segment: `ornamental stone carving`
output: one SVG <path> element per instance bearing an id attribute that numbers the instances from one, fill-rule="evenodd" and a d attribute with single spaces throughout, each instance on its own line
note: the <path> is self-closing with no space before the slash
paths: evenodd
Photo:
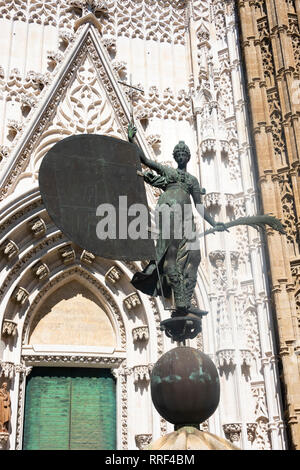
<path id="1" fill-rule="evenodd" d="M 21 131 L 23 127 L 23 126 L 22 122 L 13 119 L 9 119 L 8 122 L 8 128 L 9 128 L 11 132 L 15 133 L 15 134 Z"/>
<path id="2" fill-rule="evenodd" d="M 65 364 L 101 365 L 105 365 L 107 367 L 113 366 L 117 366 L 123 362 L 125 358 L 113 357 L 92 356 L 86 355 L 34 355 L 22 354 L 22 359 L 25 364 L 45 364 L 50 363 Z"/>
<path id="3" fill-rule="evenodd" d="M 2 377 L 2 376 L 8 379 L 12 379 L 14 375 L 15 370 L 14 365 L 14 363 L 6 361 L 7 362 L 1 361 L 0 362 L 0 377 Z"/>
<path id="4" fill-rule="evenodd" d="M 19 249 L 16 243 L 10 239 L 7 239 L 7 240 L 3 242 L 0 248 L 2 253 L 6 256 L 8 260 L 12 259 L 14 257 L 19 253 Z"/>
<path id="5" fill-rule="evenodd" d="M 227 274 L 225 263 L 225 251 L 217 250 L 209 253 L 209 258 L 213 268 L 212 271 L 212 280 L 213 284 L 219 293 L 224 293 L 224 291 L 227 287 L 227 281 L 228 283 Z"/>
<path id="6" fill-rule="evenodd" d="M 139 450 L 143 450 L 151 443 L 152 439 L 152 434 L 140 434 L 135 436 L 135 441 L 137 446 Z"/>
<path id="7" fill-rule="evenodd" d="M 242 427 L 241 423 L 231 423 L 229 424 L 224 424 L 223 427 L 224 433 L 227 439 L 231 442 L 237 444 L 240 440 Z"/>
<path id="8" fill-rule="evenodd" d="M 127 68 L 127 63 L 124 61 L 114 60 L 112 64 L 112 66 L 115 72 L 120 76 L 123 74 L 121 73 L 125 73 Z"/>
<path id="9" fill-rule="evenodd" d="M 204 196 L 204 200 L 205 204 L 206 207 L 215 206 L 220 206 L 221 204 L 221 194 L 217 192 L 212 192 L 214 193 L 209 193 Z"/>
<path id="10" fill-rule="evenodd" d="M 242 363 L 243 363 L 250 367 L 253 359 L 253 355 L 252 355 L 251 351 L 247 350 L 240 350 L 241 359 Z"/>
<path id="11" fill-rule="evenodd" d="M 29 229 L 36 238 L 41 237 L 46 233 L 46 225 L 42 218 L 40 217 L 35 217 L 35 218 L 28 222 L 28 225 Z"/>
<path id="12" fill-rule="evenodd" d="M 63 263 L 67 265 L 73 263 L 75 259 L 75 252 L 71 245 L 66 245 L 58 250 Z"/>
<path id="13" fill-rule="evenodd" d="M 150 378 L 151 366 L 147 365 L 140 365 L 138 366 L 134 366 L 133 369 L 133 379 L 134 383 L 145 382 L 149 382 L 150 380 Z"/>
<path id="14" fill-rule="evenodd" d="M 28 299 L 29 295 L 28 291 L 24 288 L 19 286 L 17 286 L 14 290 L 12 294 L 12 298 L 13 300 L 21 305 L 23 305 L 27 299 Z"/>
<path id="15" fill-rule="evenodd" d="M 4 159 L 8 157 L 9 155 L 9 147 L 8 147 L 4 145 L 0 145 L 0 162 Z"/>
<path id="16" fill-rule="evenodd" d="M 23 363 L 19 364 L 15 364 L 15 373 L 22 374 L 23 374 L 27 377 L 31 372 L 33 367 L 31 366 L 27 366 Z"/>
<path id="17" fill-rule="evenodd" d="M 231 253 L 230 251 L 230 256 L 232 268 L 236 270 L 238 267 L 239 256 L 239 252 L 237 251 L 232 251 Z"/>
<path id="18" fill-rule="evenodd" d="M 59 64 L 63 59 L 63 54 L 59 52 L 53 51 L 49 51 L 47 52 L 47 56 L 49 63 L 49 65 L 55 68 L 57 64 Z"/>
<path id="19" fill-rule="evenodd" d="M 4 319 L 3 321 L 2 328 L 2 335 L 7 336 L 12 336 L 12 337 L 16 336 L 17 332 L 17 323 L 13 321 L 8 319 Z"/>
<path id="20" fill-rule="evenodd" d="M 149 330 L 148 326 L 139 326 L 141 327 L 137 327 L 132 330 L 133 339 L 134 343 L 144 341 L 148 341 L 149 337 Z"/>
<path id="21" fill-rule="evenodd" d="M 200 430 L 204 432 L 209 432 L 209 424 L 207 419 L 205 422 L 204 420 L 204 422 L 200 424 Z"/>
<path id="22" fill-rule="evenodd" d="M 99 12 L 105 12 L 107 11 L 107 7 L 106 2 L 105 2 L 101 0 L 67 0 L 67 3 L 69 6 L 79 10 L 81 10 L 81 14 L 82 16 L 90 14 L 91 12 L 95 14 Z"/>
<path id="23" fill-rule="evenodd" d="M 103 44 L 106 48 L 110 54 L 115 54 L 116 52 L 116 42 L 115 38 L 106 38 L 104 39 L 103 40 Z"/>
<path id="24" fill-rule="evenodd" d="M 124 303 L 125 307 L 129 310 L 132 310 L 136 308 L 141 305 L 141 301 L 139 296 L 137 292 L 135 292 L 130 294 L 124 299 Z"/>
<path id="25" fill-rule="evenodd" d="M 210 262 L 216 267 L 220 267 L 223 266 L 225 259 L 225 252 L 220 250 L 215 250 L 217 251 L 210 252 L 209 255 Z"/>
<path id="26" fill-rule="evenodd" d="M 214 139 L 206 139 L 202 141 L 200 148 L 201 148 L 201 152 L 202 154 L 206 154 L 212 152 L 216 152 L 216 140 Z"/>
<path id="27" fill-rule="evenodd" d="M 230 366 L 235 364 L 235 350 L 233 349 L 223 349 L 225 350 L 220 350 L 216 353 L 218 365 L 221 368 Z"/>
<path id="28" fill-rule="evenodd" d="M 229 206 L 233 208 L 234 206 L 234 199 L 235 199 L 234 195 L 230 193 L 227 193 L 223 196 L 225 196 L 225 202 L 226 206 Z"/>
<path id="29" fill-rule="evenodd" d="M 107 272 L 105 275 L 105 279 L 109 281 L 114 284 L 118 282 L 121 278 L 123 274 L 122 270 L 118 267 L 116 266 L 112 266 Z"/>
<path id="30" fill-rule="evenodd" d="M 256 435 L 256 433 L 257 423 L 247 423 L 247 434 L 248 440 L 252 443 L 254 442 Z"/>
<path id="31" fill-rule="evenodd" d="M 31 268 L 32 272 L 37 279 L 42 280 L 48 277 L 50 271 L 47 265 L 44 263 L 40 261 Z"/>
<path id="32" fill-rule="evenodd" d="M 63 29 L 59 31 L 59 36 L 60 42 L 64 44 L 65 48 L 66 47 L 74 40 L 74 34 L 72 31 Z"/>
<path id="33" fill-rule="evenodd" d="M 85 263 L 90 265 L 95 261 L 96 257 L 91 253 L 85 250 L 84 249 L 81 255 L 80 260 Z"/>
<path id="34" fill-rule="evenodd" d="M 147 136 L 147 141 L 151 146 L 151 147 L 155 149 L 160 147 L 161 141 L 161 136 L 158 134 L 151 134 Z"/>

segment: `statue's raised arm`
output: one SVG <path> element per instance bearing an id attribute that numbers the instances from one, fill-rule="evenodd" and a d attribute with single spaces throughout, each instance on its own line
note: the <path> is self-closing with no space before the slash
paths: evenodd
<path id="1" fill-rule="evenodd" d="M 138 146 L 139 155 L 142 163 L 149 168 L 159 172 L 160 165 L 155 162 L 152 160 L 147 158 L 144 153 L 142 149 Z M 136 134 L 137 130 L 135 126 L 131 123 L 129 123 L 128 128 L 128 141 L 136 145 L 135 141 L 134 143 L 134 138 Z"/>

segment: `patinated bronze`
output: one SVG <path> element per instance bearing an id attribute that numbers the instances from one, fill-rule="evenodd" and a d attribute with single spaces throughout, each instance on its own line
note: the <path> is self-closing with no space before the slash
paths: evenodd
<path id="1" fill-rule="evenodd" d="M 128 213 L 127 209 L 135 204 L 139 204 L 146 208 L 146 218 L 149 217 L 145 188 L 142 180 L 136 173 L 142 169 L 136 146 L 128 142 L 112 137 L 92 134 L 83 134 L 71 136 L 55 144 L 44 158 L 39 171 L 39 183 L 43 201 L 51 218 L 57 227 L 71 240 L 87 251 L 105 258 L 131 261 L 149 259 L 155 256 L 154 242 L 149 238 L 132 240 L 127 234 L 127 228 L 133 218 Z M 98 239 L 97 227 L 101 218 L 97 212 L 98 207 L 105 208 L 107 204 L 116 211 L 116 218 L 110 222 L 115 230 L 115 238 Z M 120 205 L 121 196 L 124 204 Z"/>
<path id="2" fill-rule="evenodd" d="M 155 364 L 151 374 L 151 392 L 153 404 L 162 417 L 175 425 L 175 429 L 186 426 L 193 426 L 197 427 L 214 413 L 219 403 L 220 395 L 220 386 L 218 372 L 215 365 L 209 357 L 200 351 L 189 347 L 179 347 L 169 351 L 160 358 Z"/>
<path id="3" fill-rule="evenodd" d="M 156 260 L 151 261 L 142 273 L 136 273 L 132 280 L 132 284 L 141 291 L 149 295 L 160 295 L 163 288 L 164 297 L 170 297 L 172 290 L 174 294 L 175 308 L 171 316 L 176 317 L 189 316 L 194 319 L 194 314 L 200 318 L 207 313 L 193 306 L 191 302 L 197 279 L 198 267 L 201 259 L 199 242 L 197 235 L 191 208 L 191 198 L 196 208 L 203 217 L 215 230 L 220 231 L 226 230 L 224 223 L 216 223 L 209 215 L 202 204 L 201 195 L 203 194 L 197 178 L 187 172 L 187 164 L 190 158 L 190 151 L 183 141 L 174 147 L 173 155 L 178 167 L 177 169 L 157 163 L 146 158 L 143 152 L 139 149 L 139 153 L 142 163 L 157 173 L 147 172 L 143 174 L 146 183 L 163 190 L 158 202 L 159 206 L 168 206 L 175 209 L 171 214 L 169 238 L 164 237 L 164 228 L 159 220 L 159 236 L 156 246 Z M 182 231 L 182 238 L 177 237 L 176 211 L 179 209 L 183 218 L 181 227 Z M 136 131 L 134 127 L 129 124 L 129 140 L 132 141 Z"/>
<path id="4" fill-rule="evenodd" d="M 171 319 L 167 319 L 161 323 L 161 328 L 165 331 L 167 336 L 176 341 L 182 341 L 193 338 L 201 331 L 201 317 L 208 313 L 195 307 L 191 304 L 193 293 L 196 285 L 198 267 L 201 260 L 199 242 L 192 214 L 191 199 L 193 201 L 197 210 L 212 227 L 204 235 L 220 231 L 224 231 L 233 226 L 240 225 L 248 225 L 257 229 L 263 228 L 267 225 L 281 233 L 285 233 L 281 222 L 274 217 L 263 215 L 242 218 L 225 224 L 215 222 L 207 212 L 202 204 L 201 196 L 206 193 L 199 185 L 198 180 L 187 172 L 187 164 L 190 158 L 190 151 L 184 142 L 180 141 L 173 150 L 173 155 L 177 165 L 177 169 L 149 160 L 139 148 L 139 155 L 142 163 L 156 173 L 149 171 L 142 174 L 146 183 L 158 188 L 163 191 L 158 201 L 158 206 L 168 206 L 173 210 L 173 220 L 170 225 L 169 237 L 164 236 L 163 224 L 159 218 L 159 236 L 156 246 L 156 258 L 150 262 L 143 271 L 135 274 L 131 283 L 139 290 L 151 296 L 162 295 L 169 298 L 173 291 L 175 304 Z M 181 225 L 183 230 L 181 238 L 178 238 L 176 230 L 176 209 L 182 209 L 183 220 Z M 132 123 L 128 125 L 128 137 L 130 142 L 134 141 L 136 129 Z M 191 207 L 187 212 L 183 208 Z M 192 225 L 192 230 L 185 229 Z"/>

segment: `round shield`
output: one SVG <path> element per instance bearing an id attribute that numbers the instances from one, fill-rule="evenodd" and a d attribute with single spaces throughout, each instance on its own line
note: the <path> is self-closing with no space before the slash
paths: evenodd
<path id="1" fill-rule="evenodd" d="M 88 134 L 70 136 L 55 144 L 43 159 L 39 173 L 39 185 L 44 204 L 51 218 L 57 227 L 72 241 L 84 249 L 96 255 L 106 258 L 118 260 L 131 260 L 154 259 L 154 243 L 149 237 L 145 237 L 145 223 L 140 237 L 132 237 L 128 232 L 128 228 L 133 218 L 129 209 L 135 204 L 143 205 L 146 209 L 146 227 L 150 222 L 143 178 L 136 173 L 142 169 L 136 145 L 125 141 L 107 136 Z"/>

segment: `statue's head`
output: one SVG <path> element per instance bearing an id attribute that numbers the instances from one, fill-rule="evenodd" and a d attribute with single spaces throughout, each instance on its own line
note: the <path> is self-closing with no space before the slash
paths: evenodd
<path id="1" fill-rule="evenodd" d="M 183 163 L 182 160 L 186 160 L 185 161 L 186 164 L 190 159 L 191 156 L 189 148 L 185 143 L 184 141 L 180 141 L 174 148 L 173 152 L 173 156 L 175 160 L 178 164 L 181 163 Z"/>

